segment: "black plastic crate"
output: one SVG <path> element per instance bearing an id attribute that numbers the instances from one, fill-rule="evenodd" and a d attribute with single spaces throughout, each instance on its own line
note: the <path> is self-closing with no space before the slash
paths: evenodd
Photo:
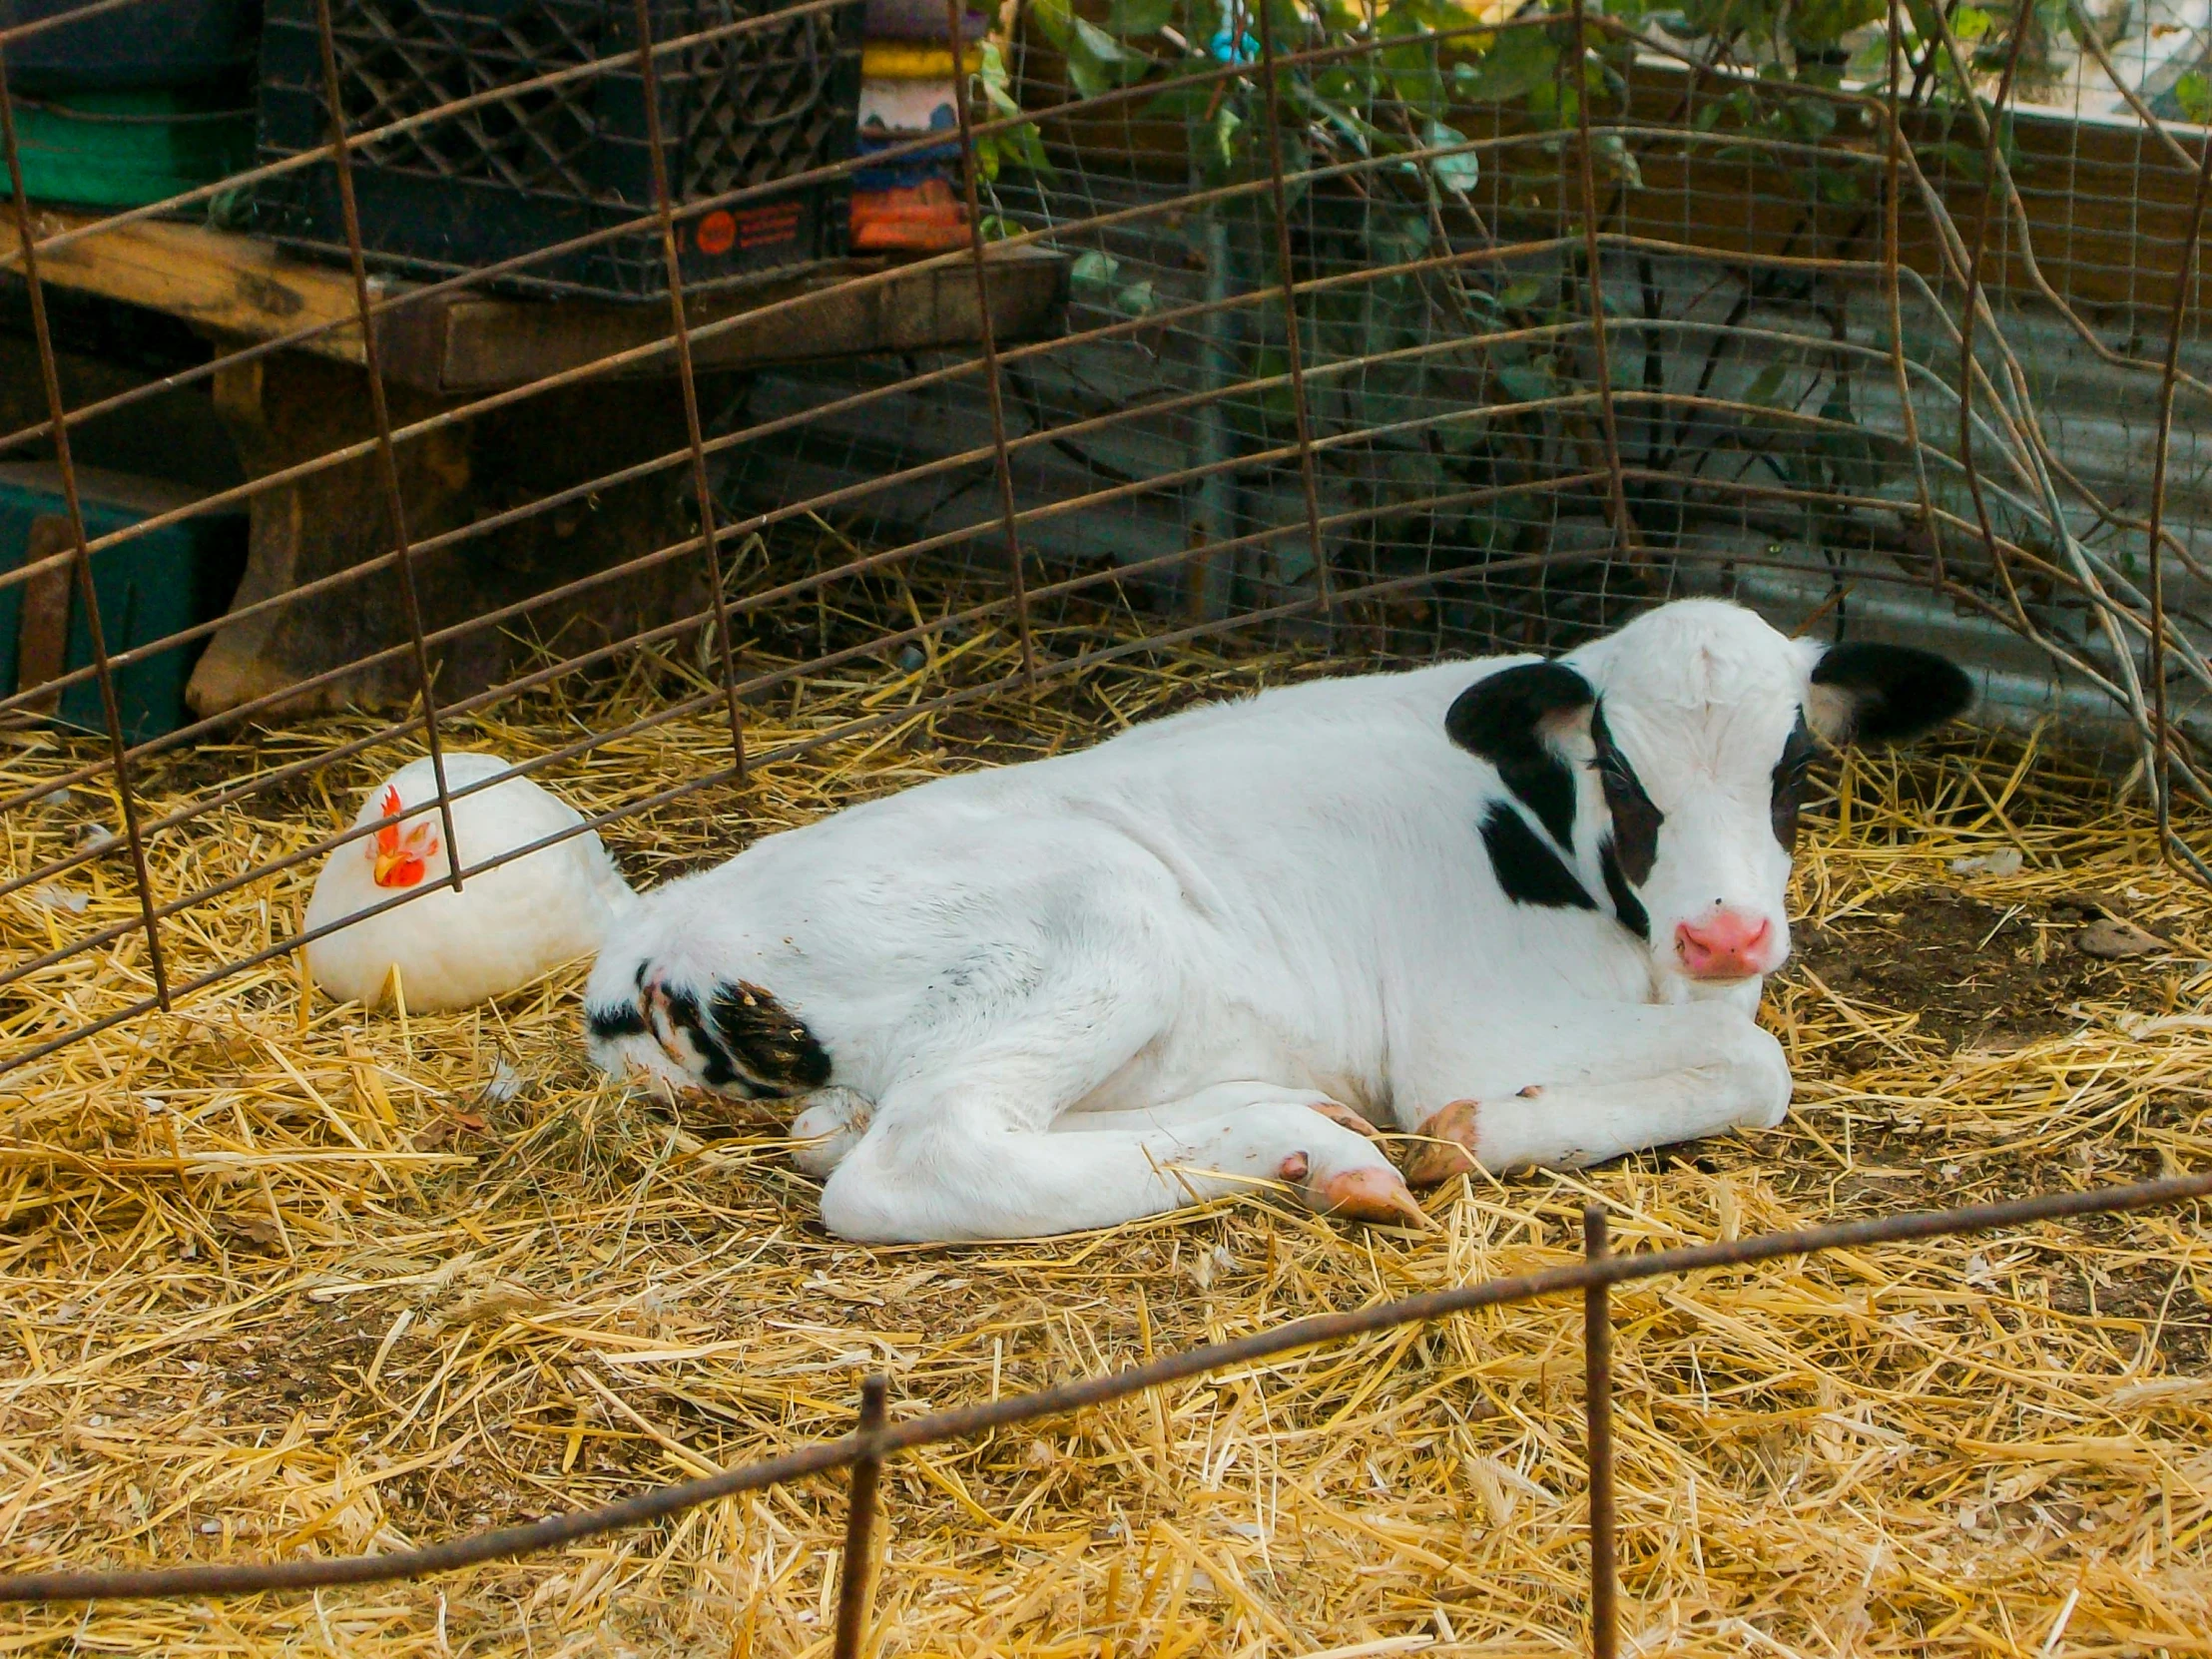
<path id="1" fill-rule="evenodd" d="M 651 213 L 653 194 L 643 84 L 635 60 L 609 62 L 637 49 L 633 0 L 331 0 L 333 32 L 347 131 L 364 132 L 454 101 L 600 60 L 601 69 L 552 87 L 519 92 L 354 149 L 352 171 L 364 249 L 383 268 L 440 276 L 475 270 Z M 679 206 L 780 180 L 850 157 L 855 142 L 863 0 L 785 18 L 655 59 L 670 180 Z M 707 289 L 757 272 L 843 255 L 847 241 L 849 186 L 842 179 L 764 194 L 678 223 L 684 284 Z M 313 0 L 267 0 L 260 93 L 260 156 L 267 163 L 328 144 Z M 666 266 L 657 229 L 645 229 L 528 266 L 503 286 L 627 298 L 666 294 Z M 345 242 L 334 171 L 327 163 L 269 182 L 256 191 L 256 224 L 285 245 L 343 257 Z M 651 0 L 653 38 L 659 43 L 778 10 L 773 0 Z"/>
<path id="2" fill-rule="evenodd" d="M 29 93 L 166 88 L 220 82 L 243 89 L 252 73 L 261 11 L 260 0 L 139 0 L 134 4 L 87 21 L 57 26 L 7 46 L 7 72 L 12 89 Z M 0 27 L 48 19 L 86 8 L 87 0 L 0 0 Z"/>

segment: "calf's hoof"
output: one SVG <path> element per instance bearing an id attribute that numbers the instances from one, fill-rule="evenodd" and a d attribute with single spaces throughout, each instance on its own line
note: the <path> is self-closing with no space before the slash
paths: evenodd
<path id="1" fill-rule="evenodd" d="M 810 1104 L 796 1116 L 791 1125 L 792 1155 L 796 1167 L 817 1180 L 826 1180 L 865 1134 L 873 1116 L 870 1104 L 849 1090 L 831 1088 L 809 1097 Z"/>
<path id="2" fill-rule="evenodd" d="M 1419 1139 L 1405 1165 L 1405 1180 L 1413 1186 L 1432 1186 L 1477 1170 L 1478 1166 L 1472 1152 L 1476 1139 L 1479 1104 L 1471 1099 L 1448 1103 L 1424 1121 L 1414 1132 Z"/>
<path id="3" fill-rule="evenodd" d="M 1374 1223 L 1399 1223 L 1423 1230 L 1433 1226 L 1396 1172 L 1387 1166 L 1361 1166 L 1318 1178 L 1300 1180 L 1297 1184 L 1302 1201 L 1319 1214 Z"/>

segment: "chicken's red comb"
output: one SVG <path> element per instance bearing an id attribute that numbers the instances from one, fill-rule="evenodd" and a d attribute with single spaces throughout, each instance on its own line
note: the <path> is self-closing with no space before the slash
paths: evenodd
<path id="1" fill-rule="evenodd" d="M 398 825 L 386 824 L 377 830 L 375 837 L 377 847 L 382 854 L 389 855 L 397 851 L 400 839 Z M 402 809 L 402 802 L 396 787 L 387 785 L 379 802 L 379 816 L 389 818 L 397 816 Z"/>

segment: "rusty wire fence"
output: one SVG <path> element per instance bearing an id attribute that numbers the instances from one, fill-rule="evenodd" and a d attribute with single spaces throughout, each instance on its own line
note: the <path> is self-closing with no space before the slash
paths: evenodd
<path id="1" fill-rule="evenodd" d="M 0 962 L 0 1068 L 17 1069 L 299 948 L 280 915 L 255 949 L 218 947 L 196 917 L 380 826 L 219 862 L 201 856 L 243 808 L 284 815 L 363 761 L 433 755 L 521 702 L 575 696 L 574 734 L 521 769 L 587 768 L 619 798 L 595 829 L 735 785 L 794 749 L 748 742 L 755 709 L 811 675 L 993 633 L 1008 646 L 975 670 L 945 652 L 925 698 L 807 737 L 822 746 L 930 708 L 978 707 L 1187 639 L 1294 643 L 1351 658 L 1566 644 L 1673 593 L 1737 593 L 1800 628 L 1935 634 L 1972 646 L 1996 711 L 2101 710 L 2157 802 L 2212 799 L 2198 743 L 2212 674 L 2201 527 L 2212 522 L 2196 430 L 2212 388 L 2199 275 L 2212 94 L 2192 59 L 2159 79 L 2083 11 L 1839 8 L 1826 36 L 1792 35 L 1773 6 L 1658 15 L 1557 6 L 1516 17 L 1439 5 L 1013 4 L 993 22 L 954 131 L 742 183 L 673 161 L 698 130 L 662 131 L 657 78 L 797 27 L 825 59 L 853 52 L 845 0 L 787 7 L 612 5 L 560 63 L 415 100 L 348 98 L 347 68 L 405 35 L 393 19 L 468 8 L 284 0 L 319 141 L 140 208 L 91 211 L 27 190 L 26 155 L 61 100 L 6 79 L 42 36 L 149 0 L 0 12 L 0 319 L 25 346 L 0 367 L 0 463 L 34 464 L 63 505 L 0 588 L 15 670 L 0 716 L 68 764 L 0 800 L 7 822 L 78 790 L 103 807 L 67 854 L 10 859 L 0 900 L 103 873 L 133 895 L 121 921 L 41 908 L 50 941 Z M 1016 1398 L 894 1421 L 872 1385 L 855 1434 L 597 1509 L 384 1556 L 0 1578 L 0 1600 L 233 1592 L 414 1576 L 557 1545 L 837 1466 L 854 1476 L 835 1651 L 859 1651 L 876 1468 L 898 1450 L 1073 1410 L 1297 1348 L 1548 1295 L 1585 1295 L 1593 1651 L 1613 1652 L 1608 1289 L 1658 1275 L 2203 1199 L 2212 1177 L 2191 1178 L 1615 1258 L 1593 1213 L 1585 1265 L 1322 1317 Z M 380 250 L 383 181 L 451 167 L 455 132 L 526 179 L 581 165 L 555 114 L 619 81 L 649 118 L 629 188 L 602 191 L 589 229 L 467 270 Z M 784 270 L 712 267 L 801 188 L 832 218 L 852 175 L 925 156 L 956 142 L 965 244 L 914 258 L 827 258 Z M 246 571 L 215 615 L 109 639 L 110 593 L 166 530 L 246 515 Z M 192 421 L 222 425 L 236 465 L 110 529 L 85 504 L 138 425 L 185 450 Z M 610 752 L 704 712 L 728 740 L 686 776 L 624 791 Z M 886 575 L 926 579 L 941 602 L 900 616 L 875 599 Z M 66 994 L 95 961 L 133 987 L 103 1011 Z M 628 677 L 651 694 L 606 725 L 592 689 Z M 634 291 L 619 302 L 579 276 L 602 254 Z M 310 197 L 335 214 L 333 239 L 283 218 Z M 152 688 L 175 683 L 185 712 L 162 722 Z"/>
<path id="2" fill-rule="evenodd" d="M 2199 275 L 2212 95 L 2199 68 L 2148 78 L 2107 23 L 2074 8 L 1839 7 L 1820 29 L 1759 5 L 1702 11 L 1173 0 L 1010 3 L 962 70 L 955 129 L 852 153 L 849 132 L 755 175 L 696 164 L 702 133 L 750 134 L 745 111 L 664 126 L 665 88 L 755 48 L 825 77 L 857 53 L 854 1 L 581 4 L 556 53 L 499 9 L 404 0 L 280 0 L 267 27 L 290 29 L 294 147 L 283 152 L 264 85 L 256 160 L 156 204 L 102 212 L 26 195 L 26 159 L 65 100 L 0 84 L 0 298 L 20 346 L 0 384 L 0 456 L 42 465 L 62 505 L 0 587 L 18 637 L 4 720 L 69 763 L 0 799 L 11 821 L 75 789 L 100 809 L 68 851 L 14 860 L 0 898 L 29 899 L 100 868 L 133 896 L 120 920 L 45 907 L 46 944 L 0 964 L 0 1066 L 14 1068 L 298 949 L 280 915 L 253 950 L 214 944 L 198 917 L 379 825 L 269 855 L 208 861 L 224 813 L 289 811 L 359 761 L 442 752 L 507 709 L 645 673 L 653 698 L 518 764 L 523 771 L 601 766 L 599 828 L 744 779 L 794 747 L 748 745 L 749 712 L 811 675 L 928 647 L 927 709 L 982 705 L 1184 640 L 1295 642 L 1353 657 L 1567 644 L 1665 596 L 1731 592 L 1801 629 L 1942 636 L 1981 668 L 1992 713 L 2098 712 L 2159 804 L 2169 854 L 2206 873 L 2164 809 L 2212 797 L 2198 742 L 2212 668 L 2201 527 L 2212 521 L 2196 430 L 2212 388 Z M 585 179 L 569 236 L 468 265 L 389 249 L 417 182 L 472 165 L 533 186 L 584 166 L 592 98 L 646 113 L 622 180 Z M 959 244 L 900 258 L 840 252 L 836 221 L 853 175 L 922 161 L 957 149 Z M 178 627 L 127 622 L 111 598 L 167 532 L 245 515 L 245 571 L 225 606 Z M 112 528 L 87 511 L 86 469 L 178 412 L 227 434 L 232 470 Z M 705 712 L 728 725 L 728 748 L 681 779 L 623 793 L 609 749 Z M 119 16 L 141 0 L 0 13 L 0 73 L 62 25 Z M 40 995 L 97 961 L 132 987 L 111 1007 Z M 474 50 L 472 78 L 405 80 L 433 37 Z M 804 222 L 821 259 L 773 270 L 740 258 Z M 877 603 L 883 581 L 928 578 L 945 598 L 926 615 Z M 938 650 L 987 629 L 1013 644 L 978 670 Z M 136 370 L 94 371 L 122 329 Z M 885 714 L 807 737 L 813 747 L 893 719 Z"/>
<path id="3" fill-rule="evenodd" d="M 354 1556 L 0 1575 L 0 1602 L 45 1603 L 262 1593 L 409 1579 L 559 1547 L 579 1540 L 667 1519 L 705 1504 L 842 1467 L 850 1472 L 831 1651 L 834 1659 L 856 1659 L 865 1650 L 881 1466 L 895 1452 L 1069 1414 L 1217 1371 L 1372 1333 L 1575 1292 L 1582 1295 L 1589 1604 L 1588 1651 L 1597 1659 L 1618 1655 L 1618 1558 L 1612 1445 L 1613 1286 L 1907 1240 L 1922 1240 L 2189 1203 L 2212 1197 L 2212 1173 L 2121 1185 L 1629 1255 L 1610 1254 L 1606 1207 L 1594 1204 L 1583 1211 L 1583 1264 L 1492 1280 L 1308 1319 L 1169 1354 L 1123 1371 L 891 1422 L 886 1378 L 865 1378 L 854 1429 L 849 1434 L 692 1480 L 647 1489 L 614 1503 L 392 1552 Z"/>

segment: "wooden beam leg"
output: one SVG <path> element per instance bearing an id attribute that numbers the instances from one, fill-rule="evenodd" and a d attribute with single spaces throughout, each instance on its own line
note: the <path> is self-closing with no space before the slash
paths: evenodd
<path id="1" fill-rule="evenodd" d="M 670 382 L 628 382 L 554 392 L 400 445 L 398 459 L 411 539 L 417 542 L 681 446 L 684 426 L 677 390 Z M 680 540 L 690 519 L 683 468 L 672 469 L 417 558 L 416 575 L 426 631 L 435 634 Z M 225 712 L 407 641 L 397 572 L 388 567 L 229 622 L 214 636 L 193 677 L 187 698 L 202 717 Z M 441 704 L 503 682 L 550 649 L 571 654 L 705 607 L 706 589 L 699 559 L 685 558 L 536 607 L 522 617 L 433 643 L 431 659 Z M 392 550 L 393 538 L 371 455 L 266 490 L 253 499 L 248 567 L 233 612 L 361 565 Z M 372 435 L 363 372 L 353 365 L 282 352 L 219 372 L 216 403 L 251 477 L 264 477 Z M 415 665 L 405 654 L 282 701 L 275 712 L 294 716 L 346 707 L 392 710 L 415 698 Z M 402 426 L 453 406 L 453 400 L 388 387 L 393 421 Z"/>
<path id="2" fill-rule="evenodd" d="M 396 580 L 379 571 L 291 603 L 271 607 L 229 623 L 212 638 L 188 686 L 188 702 L 203 717 L 227 711 L 405 639 Z M 361 564 L 390 549 L 393 537 L 371 457 L 362 457 L 263 491 L 252 497 L 248 560 L 233 612 Z M 217 371 L 214 401 L 251 479 L 267 476 L 372 435 L 365 382 L 357 366 L 282 352 Z M 465 432 L 442 432 L 428 442 L 401 447 L 400 464 L 412 535 L 418 538 L 450 525 L 455 501 L 469 483 Z M 397 661 L 311 691 L 283 707 L 286 714 L 401 702 L 412 693 L 413 664 Z M 433 400 L 390 389 L 393 421 L 417 420 L 439 407 Z"/>
<path id="3" fill-rule="evenodd" d="M 21 587 L 16 690 L 25 691 L 57 679 L 65 670 L 73 593 L 72 566 L 60 563 L 29 578 Z M 68 518 L 60 515 L 40 515 L 30 522 L 24 564 L 29 567 L 73 550 L 77 544 Z M 51 714 L 59 700 L 59 693 L 40 698 L 31 708 L 42 714 Z"/>

